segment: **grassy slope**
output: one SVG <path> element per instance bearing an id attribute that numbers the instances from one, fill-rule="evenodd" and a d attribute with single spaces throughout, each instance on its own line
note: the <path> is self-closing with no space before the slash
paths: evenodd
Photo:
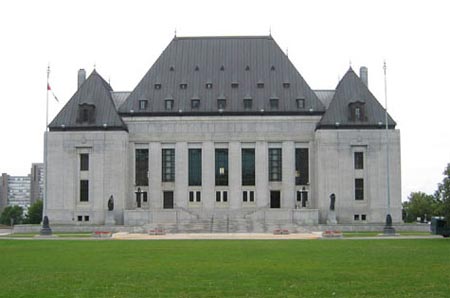
<path id="1" fill-rule="evenodd" d="M 450 290 L 450 242 L 445 239 L 429 239 L 423 240 L 275 241 L 56 241 L 0 240 L 0 271 L 2 275 L 0 297 L 425 297 L 448 297 Z"/>

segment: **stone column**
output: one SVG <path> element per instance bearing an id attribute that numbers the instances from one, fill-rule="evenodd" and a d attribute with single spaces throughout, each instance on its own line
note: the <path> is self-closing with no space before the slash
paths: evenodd
<path id="1" fill-rule="evenodd" d="M 257 141 L 255 148 L 255 173 L 256 191 L 255 196 L 256 194 L 256 201 L 257 207 L 261 207 L 269 205 L 269 198 L 268 175 L 268 144 L 263 141 Z"/>
<path id="2" fill-rule="evenodd" d="M 203 208 L 211 210 L 214 208 L 215 196 L 214 190 L 215 178 L 215 158 L 214 151 L 215 153 L 214 143 L 210 141 L 203 143 L 202 148 L 202 202 Z"/>
<path id="3" fill-rule="evenodd" d="M 229 143 L 229 195 L 230 209 L 240 209 L 242 204 L 241 199 L 241 146 L 240 142 L 234 141 Z"/>
<path id="4" fill-rule="evenodd" d="M 282 143 L 282 193 L 281 208 L 294 208 L 295 206 L 295 146 L 294 142 L 290 141 L 286 141 Z"/>
<path id="5" fill-rule="evenodd" d="M 150 209 L 155 210 L 153 209 L 158 209 L 162 208 L 162 197 L 161 180 L 162 176 L 161 171 L 161 143 L 157 142 L 151 142 L 149 146 L 149 191 L 148 196 L 150 205 Z"/>
<path id="6" fill-rule="evenodd" d="M 175 182 L 174 201 L 175 205 L 180 207 L 187 208 L 188 196 L 188 147 L 186 142 L 178 142 L 175 146 Z"/>

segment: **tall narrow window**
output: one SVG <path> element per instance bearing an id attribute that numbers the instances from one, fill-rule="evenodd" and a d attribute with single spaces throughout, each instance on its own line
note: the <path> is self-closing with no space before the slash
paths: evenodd
<path id="1" fill-rule="evenodd" d="M 171 99 L 166 99 L 165 102 L 165 110 L 173 110 L 174 106 L 174 101 Z"/>
<path id="2" fill-rule="evenodd" d="M 269 181 L 282 181 L 282 152 L 281 148 L 269 148 L 269 157 L 268 155 L 269 161 Z"/>
<path id="3" fill-rule="evenodd" d="M 354 152 L 354 168 L 357 169 L 363 169 L 364 167 L 364 156 L 363 152 Z"/>
<path id="4" fill-rule="evenodd" d="M 89 200 L 89 181 L 87 180 L 80 180 L 80 201 L 83 202 L 88 202 Z"/>
<path id="5" fill-rule="evenodd" d="M 274 110 L 278 109 L 279 105 L 279 100 L 276 98 L 271 98 L 269 102 L 270 103 L 270 107 L 273 111 Z"/>
<path id="6" fill-rule="evenodd" d="M 149 153 L 148 149 L 136 149 L 135 154 L 135 182 L 136 186 L 148 186 L 148 163 Z"/>
<path id="7" fill-rule="evenodd" d="M 295 163 L 296 173 L 295 177 L 296 185 L 307 185 L 309 181 L 309 152 L 308 148 L 296 148 L 295 151 Z"/>
<path id="8" fill-rule="evenodd" d="M 89 154 L 85 153 L 81 153 L 83 154 L 80 154 L 80 171 L 88 171 L 89 169 Z"/>
<path id="9" fill-rule="evenodd" d="M 139 110 L 146 110 L 148 105 L 148 100 L 139 100 Z"/>
<path id="10" fill-rule="evenodd" d="M 224 110 L 226 107 L 226 99 L 218 99 L 217 101 L 217 105 L 218 109 Z"/>
<path id="11" fill-rule="evenodd" d="M 189 149 L 188 153 L 189 163 L 188 174 L 188 178 L 189 186 L 201 186 L 202 184 L 202 150 L 200 149 Z"/>
<path id="12" fill-rule="evenodd" d="M 227 186 L 228 184 L 228 149 L 215 149 L 215 185 L 220 186 Z"/>
<path id="13" fill-rule="evenodd" d="M 247 110 L 251 110 L 252 108 L 252 99 L 250 98 L 244 98 L 243 101 L 244 109 Z"/>
<path id="14" fill-rule="evenodd" d="M 255 185 L 255 149 L 242 149 L 242 185 Z"/>
<path id="15" fill-rule="evenodd" d="M 297 109 L 304 109 L 305 107 L 305 99 L 303 98 L 297 98 L 296 101 Z"/>
<path id="16" fill-rule="evenodd" d="M 355 200 L 364 200 L 364 180 L 360 178 L 356 178 L 358 179 L 355 179 Z"/>
<path id="17" fill-rule="evenodd" d="M 175 149 L 162 149 L 162 181 L 165 182 L 171 182 L 175 181 Z"/>

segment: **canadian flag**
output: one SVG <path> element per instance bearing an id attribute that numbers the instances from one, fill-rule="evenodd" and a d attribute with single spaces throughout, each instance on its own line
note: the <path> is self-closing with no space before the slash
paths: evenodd
<path id="1" fill-rule="evenodd" d="M 48 82 L 47 84 L 47 91 L 51 91 L 52 94 L 54 98 L 58 103 L 59 101 L 58 99 L 52 90 Z"/>

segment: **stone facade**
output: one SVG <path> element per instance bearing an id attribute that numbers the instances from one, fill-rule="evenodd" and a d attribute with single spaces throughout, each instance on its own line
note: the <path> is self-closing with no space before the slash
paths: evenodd
<path id="1" fill-rule="evenodd" d="M 259 94 L 264 84 L 243 75 L 239 84 L 232 79 L 218 76 L 219 82 L 199 78 L 200 74 L 179 82 L 165 78 L 163 67 L 171 48 L 190 42 L 195 46 L 199 40 L 174 40 L 132 93 L 117 93 L 95 72 L 86 80 L 82 77 L 78 91 L 50 125 L 50 131 L 46 133 L 46 159 L 47 181 L 44 211 L 55 224 L 95 225 L 110 224 L 134 226 L 169 226 L 176 230 L 242 231 L 265 231 L 284 225 L 297 226 L 325 224 L 330 212 L 330 194 L 336 194 L 334 213 L 338 224 L 384 223 L 387 212 L 387 175 L 389 177 L 390 211 L 394 222 L 401 222 L 400 134 L 390 116 L 385 131 L 383 109 L 362 81 L 350 69 L 336 89 L 328 91 L 312 91 L 277 47 L 271 38 L 264 38 L 262 44 L 268 43 L 281 66 L 267 65 L 268 74 L 262 72 L 261 77 L 270 75 L 284 83 L 276 88 L 294 93 L 289 88 L 296 88 L 292 102 L 280 103 L 277 97 L 271 96 L 269 105 L 259 98 L 254 104 L 265 104 L 249 112 L 240 105 L 242 98 L 232 96 L 234 89 L 250 83 L 249 93 Z M 231 82 L 235 86 L 213 94 L 197 113 L 186 101 L 183 107 L 172 112 L 174 92 L 157 98 L 159 90 L 169 84 L 175 85 L 169 90 L 195 88 L 218 89 Z M 201 149 L 201 184 L 190 185 L 189 149 Z M 243 149 L 254 149 L 254 183 L 243 185 Z M 219 39 L 211 38 L 205 44 L 218 42 L 226 48 L 229 42 L 248 44 L 259 42 L 258 38 Z M 296 152 L 306 152 L 307 181 L 298 181 L 300 171 Z M 226 149 L 226 165 L 219 166 L 217 152 Z M 230 100 L 228 110 L 221 105 L 215 110 L 215 102 Z M 168 63 L 168 76 L 180 69 Z M 227 176 L 227 182 L 222 185 L 216 182 L 218 176 Z M 107 203 L 111 197 L 114 201 L 114 211 L 108 211 Z M 276 179 L 271 177 L 277 162 L 281 162 L 281 168 L 277 168 Z M 389 146 L 389 176 L 387 169 L 387 135 Z M 234 71 L 222 66 L 218 72 Z M 288 71 L 292 79 L 282 81 Z M 144 163 L 137 161 L 141 155 L 144 151 Z M 247 72 L 251 69 L 248 65 L 239 71 Z M 193 70 L 201 72 L 202 68 L 192 66 Z M 146 171 L 143 177 L 137 171 Z M 107 212 L 113 212 L 113 221 Z"/>

